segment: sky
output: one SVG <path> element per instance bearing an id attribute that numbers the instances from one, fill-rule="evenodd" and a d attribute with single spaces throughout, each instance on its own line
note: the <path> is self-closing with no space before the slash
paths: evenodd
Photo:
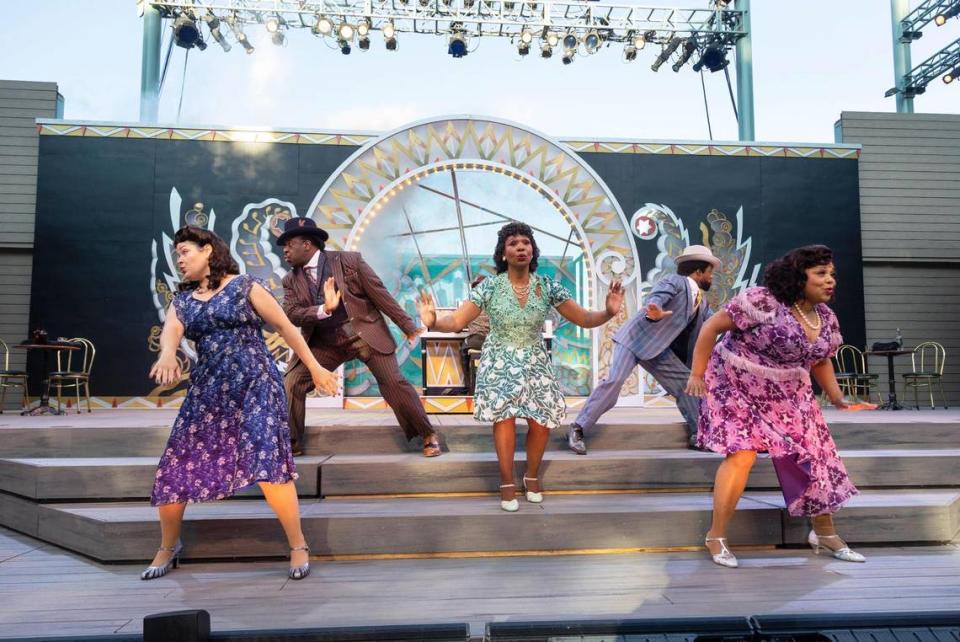
<path id="1" fill-rule="evenodd" d="M 400 34 L 398 51 L 388 52 L 375 31 L 370 52 L 355 50 L 348 56 L 304 30 L 291 31 L 286 47 L 275 47 L 261 27 L 245 28 L 257 50 L 248 56 L 239 45 L 226 53 L 212 41 L 206 51 L 175 49 L 161 99 L 159 121 L 165 124 L 322 130 L 387 131 L 421 119 L 460 114 L 506 118 L 558 138 L 708 140 L 700 78 L 688 67 L 675 74 L 666 64 L 656 74 L 650 70 L 655 48 L 648 46 L 634 63 L 624 63 L 617 44 L 565 67 L 557 55 L 546 61 L 533 52 L 523 59 L 506 39 L 484 38 L 466 58 L 450 58 L 443 37 Z M 895 100 L 882 94 L 893 85 L 890 0 L 752 0 L 756 140 L 772 142 L 834 142 L 833 126 L 842 111 L 895 112 Z M 65 100 L 65 119 L 73 120 L 134 122 L 138 121 L 142 30 L 134 0 L 33 0 L 6 4 L 0 27 L 0 79 L 56 82 Z M 722 72 L 704 75 L 714 140 L 737 140 L 737 126 Z M 916 112 L 960 114 L 960 84 L 935 81 L 914 102 Z M 944 27 L 927 26 L 912 52 L 914 66 L 960 36 L 960 19 L 952 19 Z M 641 3 L 646 6 L 705 7 L 708 0 L 668 0 Z"/>

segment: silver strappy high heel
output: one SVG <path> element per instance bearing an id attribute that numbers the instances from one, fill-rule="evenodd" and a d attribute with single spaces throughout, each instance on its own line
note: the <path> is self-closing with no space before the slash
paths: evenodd
<path id="1" fill-rule="evenodd" d="M 824 550 L 835 558 L 843 561 L 860 563 L 865 562 L 865 557 L 861 554 L 854 551 L 847 546 L 835 550 L 821 544 L 819 540 L 836 539 L 840 539 L 838 535 L 817 535 L 815 531 L 811 530 L 808 536 L 808 542 L 815 554 L 819 555 L 820 551 Z"/>
<path id="2" fill-rule="evenodd" d="M 303 579 L 309 575 L 310 569 L 309 561 L 306 562 L 306 563 L 300 566 L 289 568 L 288 577 L 293 580 L 299 580 Z M 290 548 L 291 553 L 295 551 L 307 551 L 309 560 L 309 548 L 305 543 L 303 546 L 295 547 Z"/>
<path id="3" fill-rule="evenodd" d="M 737 559 L 727 546 L 727 538 L 723 537 L 717 538 L 705 537 L 705 545 L 710 542 L 719 542 L 721 546 L 720 553 L 711 555 L 712 561 L 716 564 L 729 568 L 737 568 L 739 564 Z"/>
<path id="4" fill-rule="evenodd" d="M 537 492 L 529 490 L 526 483 L 528 481 L 538 481 L 538 478 L 530 478 L 525 475 L 523 477 L 523 486 L 525 493 L 526 498 L 528 502 L 535 503 L 542 503 L 543 499 L 543 495 L 542 492 Z"/>
<path id="5" fill-rule="evenodd" d="M 501 509 L 507 512 L 515 512 L 519 510 L 519 501 L 515 498 L 509 500 L 505 500 L 501 499 L 500 504 Z M 501 484 L 500 488 L 514 487 L 516 484 L 510 483 L 508 484 Z"/>
<path id="6" fill-rule="evenodd" d="M 158 550 L 171 552 L 173 554 L 166 563 L 160 566 L 148 566 L 141 574 L 141 580 L 150 580 L 162 577 L 168 573 L 173 568 L 178 568 L 179 564 L 179 557 L 183 548 L 182 543 L 178 540 L 177 544 L 172 547 L 165 547 L 161 546 Z"/>

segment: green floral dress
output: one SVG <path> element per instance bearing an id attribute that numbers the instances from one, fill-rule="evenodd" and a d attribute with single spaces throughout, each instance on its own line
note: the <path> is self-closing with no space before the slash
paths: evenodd
<path id="1" fill-rule="evenodd" d="M 560 283 L 533 273 L 530 277 L 530 289 L 526 305 L 521 307 L 506 274 L 502 273 L 494 278 L 485 280 L 472 290 L 470 300 L 489 315 L 491 331 L 483 346 L 476 380 L 474 418 L 483 422 L 493 422 L 516 417 L 529 418 L 551 429 L 560 425 L 565 415 L 565 402 L 540 333 L 550 309 L 571 298 L 570 292 Z"/>

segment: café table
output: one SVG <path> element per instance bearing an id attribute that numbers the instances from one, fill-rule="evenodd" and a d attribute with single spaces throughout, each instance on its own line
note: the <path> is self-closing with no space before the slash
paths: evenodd
<path id="1" fill-rule="evenodd" d="M 41 397 L 37 406 L 31 409 L 24 409 L 20 414 L 33 416 L 44 415 L 63 415 L 64 411 L 59 411 L 50 406 L 49 389 L 47 384 L 49 372 L 49 356 L 52 351 L 73 350 L 80 350 L 80 345 L 62 342 L 47 342 L 43 343 L 25 342 L 14 346 L 14 348 L 30 351 L 35 350 L 40 351 L 43 382 Z"/>
<path id="2" fill-rule="evenodd" d="M 885 350 L 867 351 L 863 353 L 866 356 L 877 356 L 886 357 L 887 361 L 888 377 L 888 384 L 889 386 L 887 402 L 880 406 L 880 409 L 889 410 L 899 410 L 903 408 L 898 402 L 896 394 L 896 376 L 895 371 L 894 358 L 901 355 L 911 354 L 914 350 L 906 349 L 899 349 L 895 350 Z"/>

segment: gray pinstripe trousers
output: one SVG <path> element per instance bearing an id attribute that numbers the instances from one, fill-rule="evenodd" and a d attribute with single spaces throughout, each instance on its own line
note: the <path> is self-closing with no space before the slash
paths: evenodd
<path id="1" fill-rule="evenodd" d="M 688 435 L 696 435 L 699 414 L 700 400 L 683 392 L 690 374 L 690 369 L 669 349 L 650 359 L 644 360 L 637 359 L 633 352 L 616 342 L 608 376 L 598 384 L 577 416 L 575 423 L 586 430 L 592 427 L 602 415 L 616 404 L 622 386 L 637 365 L 653 375 L 665 390 L 677 400 L 677 405 L 686 423 Z"/>

